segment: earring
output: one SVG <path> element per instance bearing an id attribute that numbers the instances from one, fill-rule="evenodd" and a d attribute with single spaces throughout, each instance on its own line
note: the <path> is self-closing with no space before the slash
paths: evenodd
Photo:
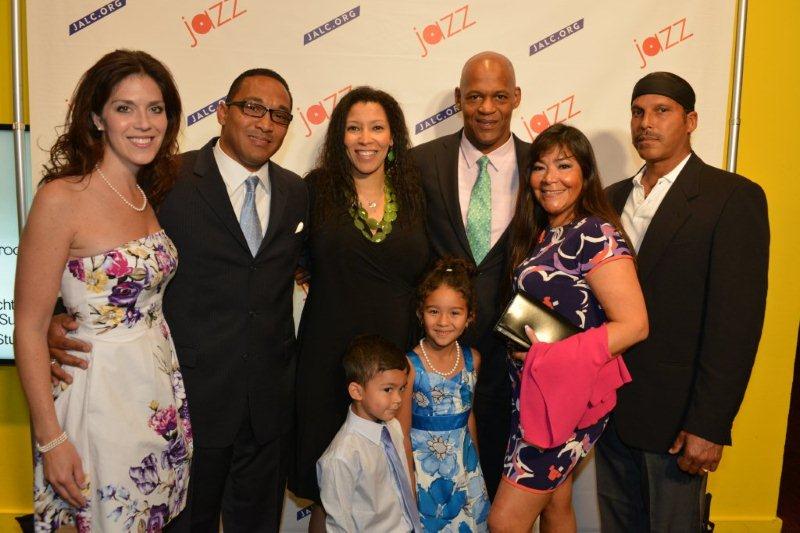
<path id="1" fill-rule="evenodd" d="M 393 163 L 396 157 L 394 151 L 392 147 L 391 146 L 388 152 L 387 151 L 387 156 L 386 158 L 389 164 Z"/>

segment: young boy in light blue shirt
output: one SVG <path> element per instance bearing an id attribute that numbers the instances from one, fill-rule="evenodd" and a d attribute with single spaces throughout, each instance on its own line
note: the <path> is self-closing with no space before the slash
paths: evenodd
<path id="1" fill-rule="evenodd" d="M 322 504 L 327 514 L 326 527 L 328 532 L 421 532 L 422 528 L 411 486 L 402 430 L 395 417 L 401 404 L 401 394 L 406 385 L 409 369 L 408 361 L 402 351 L 378 335 L 364 335 L 353 340 L 343 360 L 349 393 L 352 400 L 347 419 L 316 465 Z"/>

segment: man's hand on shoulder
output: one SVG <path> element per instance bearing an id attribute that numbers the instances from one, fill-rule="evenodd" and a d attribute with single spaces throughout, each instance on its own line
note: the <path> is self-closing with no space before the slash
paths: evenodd
<path id="1" fill-rule="evenodd" d="M 703 475 L 716 470 L 720 462 L 723 450 L 723 445 L 717 444 L 696 435 L 685 431 L 681 431 L 676 438 L 672 446 L 668 452 L 672 454 L 680 454 L 677 460 L 679 468 L 684 471 L 691 474 L 699 474 Z"/>

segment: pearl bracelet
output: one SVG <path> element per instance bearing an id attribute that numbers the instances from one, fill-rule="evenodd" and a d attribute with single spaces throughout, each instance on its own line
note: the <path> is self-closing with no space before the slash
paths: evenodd
<path id="1" fill-rule="evenodd" d="M 47 443 L 43 445 L 36 443 L 36 448 L 39 453 L 43 454 L 50 451 L 60 445 L 67 441 L 68 437 L 66 432 L 61 431 L 63 432 L 54 439 Z"/>

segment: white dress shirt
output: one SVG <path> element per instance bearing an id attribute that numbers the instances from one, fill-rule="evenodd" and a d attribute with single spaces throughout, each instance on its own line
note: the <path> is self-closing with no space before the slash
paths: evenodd
<path id="1" fill-rule="evenodd" d="M 383 424 L 364 419 L 354 413 L 351 406 L 348 410 L 347 419 L 317 463 L 317 477 L 319 482 L 321 501 L 327 514 L 326 529 L 329 533 L 380 532 L 409 532 L 413 529 L 405 517 L 401 495 L 395 483 L 381 440 Z M 395 418 L 385 424 L 408 476 L 408 468 L 401 425 Z"/>
<path id="2" fill-rule="evenodd" d="M 261 226 L 262 234 L 265 234 L 269 222 L 271 187 L 268 172 L 268 162 L 255 172 L 248 170 L 228 155 L 222 150 L 218 141 L 213 149 L 213 154 L 224 183 L 237 219 L 241 221 L 241 213 L 246 193 L 245 180 L 255 174 L 259 179 L 259 185 L 255 191 L 256 208 Z"/>
<path id="3" fill-rule="evenodd" d="M 690 157 L 690 152 L 678 165 L 659 179 L 646 197 L 642 180 L 646 167 L 644 165 L 633 179 L 633 187 L 628 197 L 621 216 L 622 225 L 630 240 L 631 244 L 638 254 L 641 243 L 654 216 L 664 198 Z"/>
<path id="4" fill-rule="evenodd" d="M 490 161 L 487 168 L 491 179 L 491 229 L 490 248 L 498 241 L 509 224 L 514 214 L 519 183 L 519 174 L 513 134 L 504 144 L 488 154 L 483 153 L 472 145 L 462 132 L 459 155 L 458 170 L 458 181 L 459 199 L 463 223 L 466 227 L 468 210 L 472 189 L 477 180 L 479 168 L 476 161 L 484 155 L 488 155 Z"/>

